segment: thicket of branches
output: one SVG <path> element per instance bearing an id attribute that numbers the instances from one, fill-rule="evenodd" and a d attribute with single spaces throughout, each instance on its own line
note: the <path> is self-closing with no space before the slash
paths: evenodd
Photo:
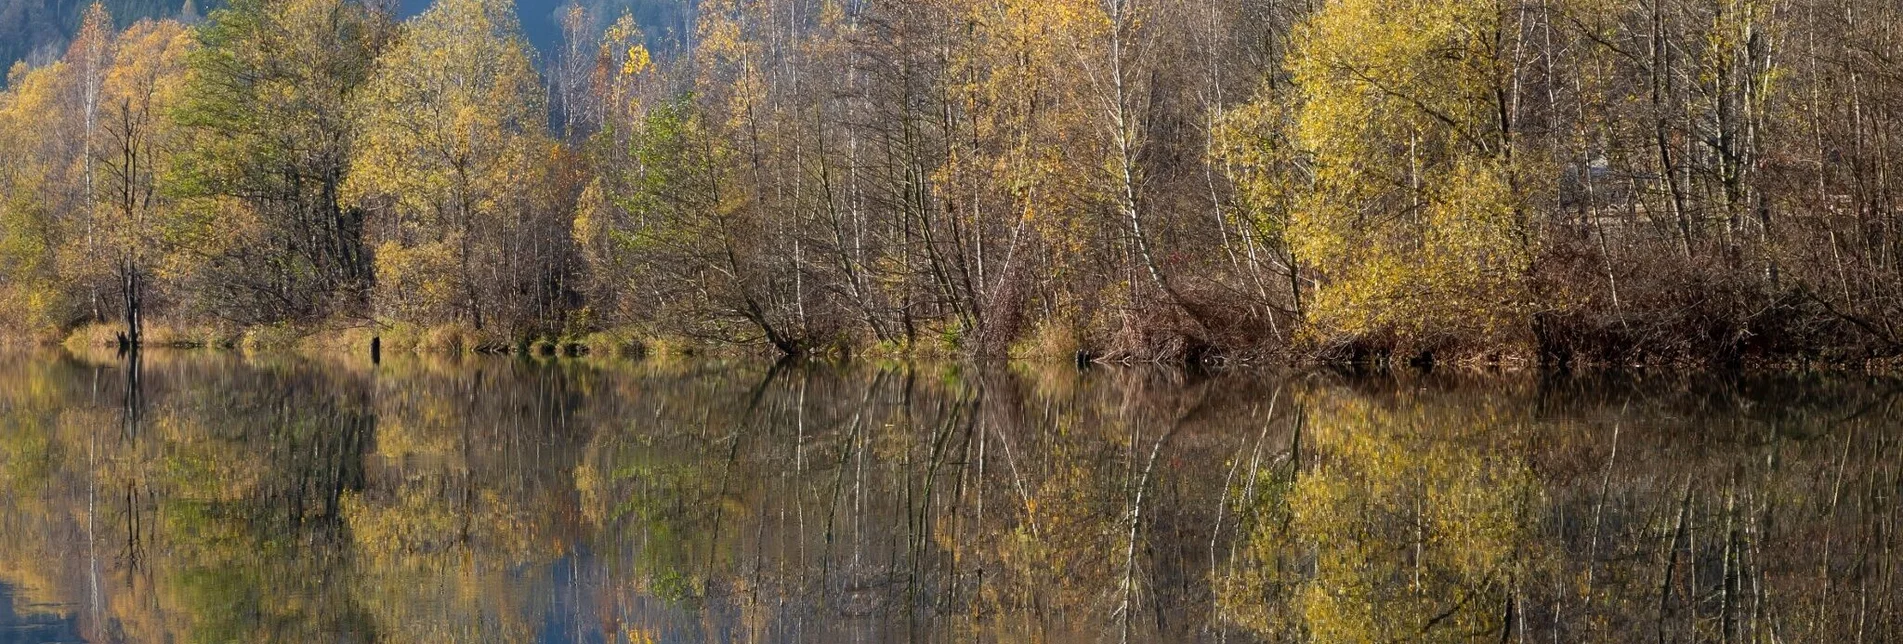
<path id="1" fill-rule="evenodd" d="M 1511 357 L 1552 361 L 1737 360 L 1808 355 L 1857 360 L 1903 354 L 1897 143 L 1903 13 L 1884 0 L 703 0 L 690 32 L 651 37 L 636 20 L 576 6 L 565 15 L 565 46 L 538 62 L 507 0 L 445 0 L 400 25 L 379 2 L 235 0 L 197 26 L 145 21 L 116 34 L 100 9 L 58 63 L 15 67 L 0 101 L 0 225 L 5 325 L 48 336 L 93 321 L 163 317 L 238 325 L 362 323 L 465 326 L 504 338 L 616 329 L 800 351 L 863 346 L 1141 359 L 1286 352 L 1335 358 Z"/>

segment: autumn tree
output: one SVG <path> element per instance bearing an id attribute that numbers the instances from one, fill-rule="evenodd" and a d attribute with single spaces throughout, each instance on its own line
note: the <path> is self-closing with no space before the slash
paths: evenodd
<path id="1" fill-rule="evenodd" d="M 181 23 L 141 21 L 120 35 L 115 63 L 102 88 L 101 142 L 94 146 L 101 179 L 97 183 L 102 214 L 96 227 L 101 239 L 97 249 L 112 266 L 128 341 L 134 346 L 140 344 L 150 280 L 160 253 L 161 212 L 166 206 L 159 195 L 160 181 L 169 154 L 179 142 L 169 114 L 182 88 L 187 54 L 194 43 Z"/>
<path id="2" fill-rule="evenodd" d="M 84 125 L 82 136 L 84 150 L 80 159 L 82 184 L 81 200 L 84 204 L 83 245 L 68 249 L 67 271 L 87 286 L 89 303 L 94 319 L 103 319 L 100 298 L 101 264 L 91 261 L 100 250 L 97 220 L 98 183 L 96 159 L 103 86 L 113 64 L 116 35 L 111 16 L 101 2 L 94 2 L 86 9 L 80 31 L 69 48 L 67 57 L 77 78 L 77 106 Z"/>
<path id="3" fill-rule="evenodd" d="M 1267 89 L 1260 101 L 1287 106 L 1285 118 L 1270 110 L 1258 123 L 1285 133 L 1260 135 L 1255 145 L 1286 147 L 1255 152 L 1241 163 L 1273 171 L 1243 173 L 1244 190 L 1264 206 L 1287 208 L 1286 237 L 1290 253 L 1314 283 L 1307 314 L 1315 342 L 1363 341 L 1428 351 L 1459 338 L 1491 343 L 1525 343 L 1532 297 L 1526 276 L 1538 251 L 1518 123 L 1523 52 L 1510 8 L 1491 2 L 1404 2 L 1345 0 L 1327 3 L 1301 25 L 1289 60 L 1290 85 Z"/>
<path id="4" fill-rule="evenodd" d="M 394 31 L 391 17 L 354 0 L 234 0 L 195 30 L 200 45 L 190 58 L 189 80 L 174 116 L 193 137 L 167 183 L 167 190 L 188 201 L 196 225 L 188 243 L 198 258 L 188 277 L 203 313 L 247 324 L 359 314 L 372 279 L 370 255 L 364 243 L 364 210 L 342 200 L 342 189 L 361 131 L 352 105 Z"/>
<path id="5" fill-rule="evenodd" d="M 362 139 L 346 191 L 352 202 L 378 214 L 371 236 L 376 241 L 377 311 L 395 319 L 430 323 L 459 322 L 521 333 L 558 322 L 572 244 L 569 229 L 573 196 L 564 194 L 563 153 L 549 137 L 541 83 L 518 25 L 513 3 L 506 0 L 444 0 L 405 26 L 397 43 L 381 60 L 377 73 L 356 103 L 363 120 Z M 553 186 L 554 194 L 535 189 Z"/>
<path id="6" fill-rule="evenodd" d="M 680 68 L 676 93 L 644 94 L 636 88 L 657 86 L 649 51 L 632 40 L 637 32 L 632 21 L 617 23 L 604 50 L 603 90 L 615 115 L 595 141 L 599 178 L 579 233 L 598 266 L 626 266 L 629 272 L 607 275 L 635 288 L 630 293 L 660 313 L 640 320 L 691 337 L 767 344 L 788 355 L 804 351 L 811 342 L 820 300 L 808 291 L 803 192 L 808 186 L 787 161 L 791 150 L 786 110 L 797 104 L 785 92 L 797 73 L 774 65 L 771 48 L 791 45 L 791 33 L 760 19 L 764 5 L 725 0 L 702 5 L 697 30 L 699 45 L 690 66 Z"/>
<path id="7" fill-rule="evenodd" d="M 559 10 L 559 21 L 562 32 L 562 47 L 549 74 L 554 110 L 559 116 L 561 126 L 560 134 L 569 139 L 582 139 L 591 128 L 600 122 L 599 108 L 591 101 L 590 83 L 596 56 L 596 17 L 587 9 L 576 3 L 571 3 Z"/>
<path id="8" fill-rule="evenodd" d="M 65 62 L 29 70 L 22 64 L 14 67 L 5 92 L 0 92 L 0 144 L 13 155 L 0 166 L 0 301 L 5 301 L 0 313 L 10 334 L 34 336 L 55 333 L 88 311 L 85 292 L 64 279 L 59 253 L 74 222 L 73 211 L 84 212 L 83 204 L 68 178 L 75 162 L 83 152 L 65 99 L 74 79 Z"/>
<path id="9" fill-rule="evenodd" d="M 640 160 L 635 138 L 644 134 L 650 109 L 669 100 L 659 92 L 667 80 L 644 43 L 643 31 L 631 14 L 624 14 L 607 29 L 597 44 L 588 73 L 587 102 L 597 109 L 601 128 L 585 142 L 585 153 L 594 171 L 578 200 L 574 229 L 576 251 L 585 268 L 579 280 L 588 302 L 583 314 L 606 326 L 626 325 L 642 318 L 645 307 L 631 292 L 639 288 L 634 277 L 638 269 L 628 249 L 627 233 L 639 224 L 637 216 L 615 202 L 637 188 L 622 183 Z"/>
<path id="10" fill-rule="evenodd" d="M 103 95 L 119 37 L 103 4 L 93 3 L 85 9 L 77 36 L 67 48 L 65 59 L 34 70 L 18 64 L 10 75 L 0 112 L 0 129 L 12 156 L 3 164 L 4 202 L 0 204 L 0 223 L 6 227 L 4 280 L 14 331 L 32 335 L 56 333 L 82 321 L 103 321 L 109 310 L 110 264 L 98 259 L 103 253 L 100 225 L 99 153 L 102 141 Z"/>

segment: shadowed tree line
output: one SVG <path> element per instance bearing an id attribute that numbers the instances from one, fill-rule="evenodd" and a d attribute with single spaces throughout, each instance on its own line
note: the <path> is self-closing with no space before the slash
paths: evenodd
<path id="1" fill-rule="evenodd" d="M 1553 363 L 1734 362 L 1807 356 L 1846 361 L 1897 358 L 1903 269 L 1892 143 L 1902 83 L 1893 72 L 1903 15 L 1882 0 L 1343 0 L 1258 3 L 1233 0 L 707 0 L 684 12 L 613 2 L 567 5 L 558 15 L 564 42 L 538 58 L 507 0 L 444 0 L 401 22 L 388 2 L 234 0 L 196 24 L 145 20 L 118 31 L 103 4 L 90 9 L 63 56 L 13 68 L 0 103 L 3 322 L 18 335 L 55 338 L 92 323 L 117 325 L 137 344 L 147 320 L 307 334 L 347 327 L 430 329 L 451 348 L 598 333 L 768 347 L 789 354 L 844 348 L 1134 360 L 1285 355 L 1368 361 L 1508 359 Z"/>

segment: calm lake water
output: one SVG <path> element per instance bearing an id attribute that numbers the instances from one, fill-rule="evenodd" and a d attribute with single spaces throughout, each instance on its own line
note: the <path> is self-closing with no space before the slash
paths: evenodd
<path id="1" fill-rule="evenodd" d="M 875 365 L 790 367 L 702 362 L 391 361 L 381 366 L 154 351 L 133 374 L 124 363 L 48 354 L 0 358 L 0 642 L 529 642 L 1246 641 L 1901 642 L 1897 558 L 1902 425 L 1897 382 L 1868 378 L 1659 376 L 1556 380 L 1527 376 L 1196 375 L 1150 370 Z"/>

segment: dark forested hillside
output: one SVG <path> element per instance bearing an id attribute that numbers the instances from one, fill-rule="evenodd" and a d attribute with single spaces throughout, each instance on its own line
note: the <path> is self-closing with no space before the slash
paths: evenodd
<path id="1" fill-rule="evenodd" d="M 691 0 L 527 0 L 518 3 L 524 35 L 546 56 L 558 49 L 563 38 L 563 18 L 566 8 L 579 5 L 589 12 L 588 26 L 597 32 L 622 13 L 630 13 L 658 37 L 679 35 L 691 26 Z M 59 57 L 80 27 L 81 16 L 92 0 L 0 0 L 0 71 L 20 60 L 39 65 Z M 223 5 L 225 0 L 106 0 L 103 4 L 120 28 L 144 18 L 180 18 L 189 14 L 200 16 Z M 432 0 L 400 0 L 400 13 L 404 18 L 423 13 Z"/>
<path id="2" fill-rule="evenodd" d="M 37 64 L 49 62 L 63 54 L 67 44 L 80 27 L 82 12 L 92 4 L 92 0 L 0 0 L 0 67 L 10 67 L 14 62 L 24 60 Z M 105 0 L 104 5 L 122 28 L 143 17 L 177 17 L 189 0 Z M 198 10 L 205 10 L 207 2 L 200 0 Z"/>
<path id="3" fill-rule="evenodd" d="M 517 3 L 524 35 L 546 59 L 557 56 L 565 40 L 564 23 L 571 8 L 583 9 L 585 31 L 591 41 L 623 14 L 629 15 L 648 32 L 651 47 L 661 47 L 686 34 L 693 28 L 692 0 L 528 0 Z M 406 8 L 427 6 L 428 0 L 405 0 Z"/>

